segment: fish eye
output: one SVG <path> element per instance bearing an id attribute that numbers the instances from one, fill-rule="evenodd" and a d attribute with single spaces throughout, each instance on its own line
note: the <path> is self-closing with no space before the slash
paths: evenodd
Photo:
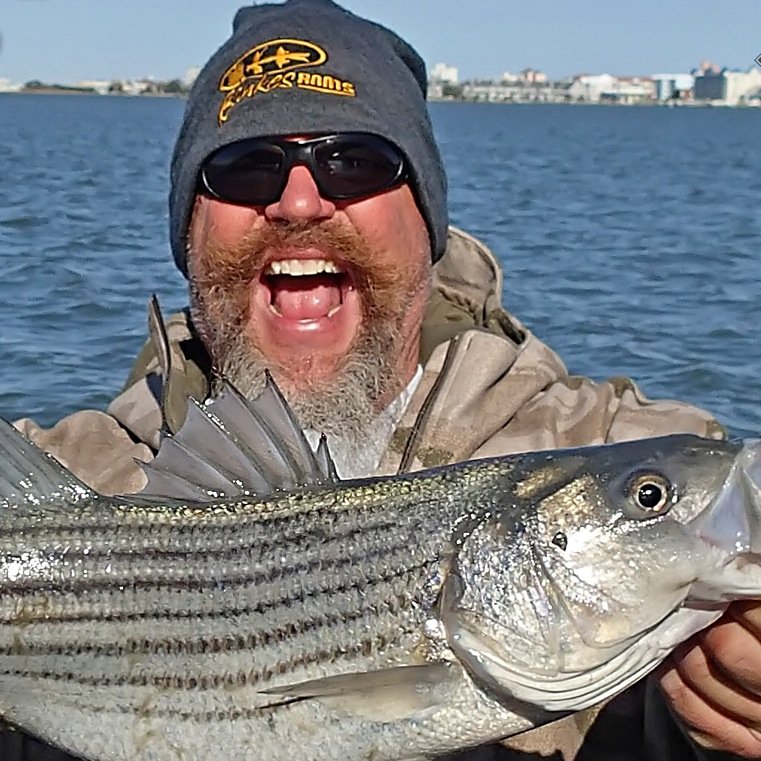
<path id="1" fill-rule="evenodd" d="M 633 500 L 636 506 L 649 517 L 663 514 L 669 510 L 674 501 L 675 491 L 670 481 L 660 474 L 656 473 L 640 473 L 631 479 L 627 489 L 629 498 Z"/>

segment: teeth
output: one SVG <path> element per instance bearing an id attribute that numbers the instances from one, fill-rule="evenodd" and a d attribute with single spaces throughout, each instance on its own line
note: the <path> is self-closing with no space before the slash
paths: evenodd
<path id="1" fill-rule="evenodd" d="M 268 266 L 265 272 L 266 275 L 287 275 L 294 276 L 315 275 L 323 272 L 333 274 L 343 272 L 333 261 L 321 259 L 287 259 L 285 260 L 273 261 Z"/>

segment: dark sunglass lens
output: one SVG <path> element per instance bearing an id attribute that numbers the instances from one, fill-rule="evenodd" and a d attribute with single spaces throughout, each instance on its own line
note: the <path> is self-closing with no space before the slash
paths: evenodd
<path id="1" fill-rule="evenodd" d="M 342 137 L 315 147 L 314 157 L 318 167 L 323 191 L 332 196 L 349 198 L 369 194 L 389 187 L 400 177 L 403 160 L 400 154 L 389 144 L 384 141 L 367 137 L 354 138 Z"/>
<path id="2" fill-rule="evenodd" d="M 223 147 L 210 156 L 205 163 L 202 171 L 207 188 L 216 196 L 230 202 L 251 205 L 258 205 L 273 202 L 281 192 L 284 172 L 284 154 L 281 148 L 273 144 L 244 142 Z"/>

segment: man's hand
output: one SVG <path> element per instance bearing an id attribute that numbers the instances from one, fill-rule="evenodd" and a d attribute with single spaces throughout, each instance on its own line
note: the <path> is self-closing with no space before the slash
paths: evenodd
<path id="1" fill-rule="evenodd" d="M 682 720 L 692 738 L 703 747 L 733 753 L 746 758 L 761 758 L 761 601 L 733 603 L 720 620 L 675 651 L 662 674 L 660 683 L 667 700 Z"/>

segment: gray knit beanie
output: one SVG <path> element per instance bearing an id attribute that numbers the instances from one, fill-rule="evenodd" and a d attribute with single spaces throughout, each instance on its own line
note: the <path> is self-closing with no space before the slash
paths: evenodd
<path id="1" fill-rule="evenodd" d="M 429 232 L 434 262 L 443 254 L 446 245 L 447 225 L 446 176 L 425 103 L 427 80 L 423 59 L 405 42 L 385 27 L 353 15 L 330 0 L 289 0 L 285 3 L 248 6 L 237 11 L 231 37 L 220 47 L 200 73 L 190 94 L 171 164 L 170 237 L 174 259 L 181 271 L 187 275 L 186 238 L 200 167 L 211 152 L 222 146 L 248 137 L 346 132 L 368 132 L 380 135 L 399 147 L 407 159 L 411 184 Z"/>

